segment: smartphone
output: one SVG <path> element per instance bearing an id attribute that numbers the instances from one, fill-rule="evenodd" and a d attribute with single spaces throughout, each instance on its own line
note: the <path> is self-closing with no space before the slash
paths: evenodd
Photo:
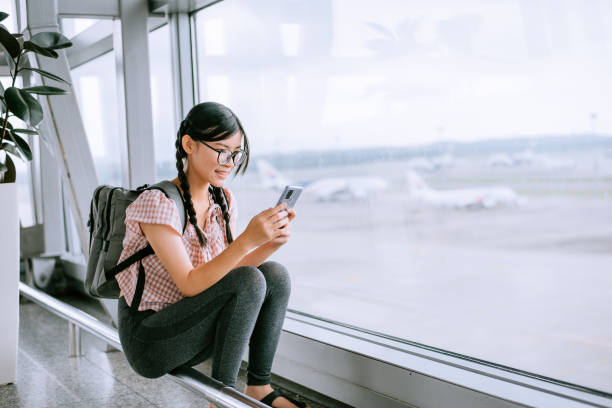
<path id="1" fill-rule="evenodd" d="M 288 203 L 286 208 L 293 208 L 295 205 L 299 197 L 302 192 L 303 188 L 299 186 L 286 186 L 283 191 L 276 205 L 278 205 L 284 202 Z"/>

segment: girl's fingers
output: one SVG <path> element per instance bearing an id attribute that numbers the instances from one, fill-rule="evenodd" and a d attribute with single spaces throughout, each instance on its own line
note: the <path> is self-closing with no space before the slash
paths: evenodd
<path id="1" fill-rule="evenodd" d="M 282 218 L 274 223 L 274 226 L 277 228 L 279 228 L 283 226 L 288 224 L 289 222 L 288 218 L 284 217 L 286 218 Z"/>
<path id="2" fill-rule="evenodd" d="M 275 216 L 278 212 L 283 210 L 286 206 L 286 202 L 282 202 L 282 203 L 274 207 L 271 207 L 259 213 L 256 217 L 261 217 L 265 220 L 269 219 Z"/>
<path id="3" fill-rule="evenodd" d="M 278 205 L 274 207 L 270 208 L 262 213 L 263 214 L 268 218 L 271 218 L 275 216 L 280 212 L 281 212 L 286 208 L 287 204 L 286 202 L 283 202 Z"/>
<path id="4" fill-rule="evenodd" d="M 293 209 L 289 209 L 287 210 L 289 221 L 291 221 L 295 218 L 296 214 L 295 210 Z"/>
<path id="5" fill-rule="evenodd" d="M 271 219 L 274 224 L 277 224 L 287 219 L 287 212 L 285 211 L 281 211 L 273 217 Z"/>

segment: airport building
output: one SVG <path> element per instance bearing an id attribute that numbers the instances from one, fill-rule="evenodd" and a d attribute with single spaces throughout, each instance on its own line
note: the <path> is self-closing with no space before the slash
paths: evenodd
<path id="1" fill-rule="evenodd" d="M 186 0 L 0 0 L 0 408 L 93 407 L 390 407 L 508 408 L 513 407 L 612 407 L 612 25 L 612 2 L 608 0 Z"/>

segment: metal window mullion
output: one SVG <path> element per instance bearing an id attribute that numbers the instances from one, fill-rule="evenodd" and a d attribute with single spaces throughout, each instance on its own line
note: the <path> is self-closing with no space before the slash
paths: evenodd
<path id="1" fill-rule="evenodd" d="M 155 167 L 151 96 L 147 21 L 149 13 L 147 3 L 137 0 L 122 0 L 120 4 L 120 20 L 115 20 L 113 42 L 115 52 L 118 90 L 119 114 L 119 122 L 121 134 L 125 135 L 121 143 L 122 167 L 122 184 L 127 187 L 134 187 L 154 181 Z"/>
<path id="2" fill-rule="evenodd" d="M 191 31 L 190 24 L 190 16 L 186 13 L 174 13 L 169 16 L 172 63 L 172 70 L 174 85 L 174 91 L 175 117 L 179 122 L 195 104 L 193 65 Z"/>
<path id="3" fill-rule="evenodd" d="M 196 13 L 190 15 L 189 21 L 190 25 L 191 43 L 192 67 L 193 87 L 194 97 L 195 101 L 201 101 L 200 88 L 200 67 L 199 65 L 200 61 L 199 57 L 197 40 L 197 36 Z"/>

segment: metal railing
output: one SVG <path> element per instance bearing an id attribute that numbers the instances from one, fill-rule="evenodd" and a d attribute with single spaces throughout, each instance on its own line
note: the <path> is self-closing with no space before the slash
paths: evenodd
<path id="1" fill-rule="evenodd" d="M 117 330 L 109 326 L 92 316 L 41 291 L 19 282 L 19 290 L 21 295 L 33 301 L 44 308 L 68 321 L 69 325 L 69 357 L 81 356 L 81 339 L 80 328 L 85 330 L 100 338 L 112 346 L 122 351 L 122 348 Z M 208 401 L 219 407 L 228 408 L 243 408 L 247 407 L 268 408 L 268 406 L 236 390 L 221 383 L 190 367 L 180 367 L 167 374 L 177 383 L 203 395 Z"/>

